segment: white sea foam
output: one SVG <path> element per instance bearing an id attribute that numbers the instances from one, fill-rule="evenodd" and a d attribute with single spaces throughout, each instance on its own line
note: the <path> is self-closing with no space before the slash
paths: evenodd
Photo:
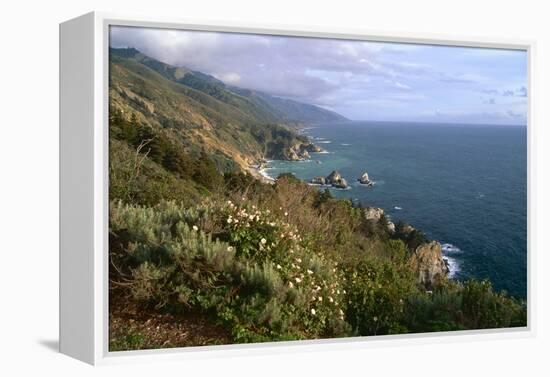
<path id="1" fill-rule="evenodd" d="M 333 186 L 329 184 L 330 185 L 324 184 L 319 184 L 308 182 L 307 184 L 311 186 L 321 187 L 325 187 L 329 188 Z"/>
<path id="2" fill-rule="evenodd" d="M 394 206 L 394 209 L 397 210 L 402 210 L 402 207 L 396 206 Z"/>
<path id="3" fill-rule="evenodd" d="M 341 143 L 341 146 L 351 146 L 351 144 L 347 143 Z"/>
<path id="4" fill-rule="evenodd" d="M 446 260 L 449 268 L 449 278 L 453 278 L 460 270 L 460 263 L 454 258 L 448 255 L 457 254 L 463 252 L 460 248 L 450 243 L 443 243 L 441 246 L 444 259 Z"/>
<path id="5" fill-rule="evenodd" d="M 310 153 L 325 154 L 331 154 L 334 152 L 328 152 L 330 151 L 322 150 L 324 151 L 316 152 L 312 152 Z"/>
<path id="6" fill-rule="evenodd" d="M 329 144 L 333 142 L 329 140 L 328 140 L 321 140 L 317 142 L 320 144 Z"/>
<path id="7" fill-rule="evenodd" d="M 274 181 L 276 180 L 268 174 L 267 171 L 267 170 L 271 170 L 271 168 L 263 168 L 265 169 L 260 169 L 259 172 L 263 177 L 269 180 Z"/>
<path id="8" fill-rule="evenodd" d="M 448 243 L 444 243 L 441 245 L 443 253 L 460 253 L 462 250 L 456 246 L 452 244 Z"/>
<path id="9" fill-rule="evenodd" d="M 447 262 L 448 268 L 449 268 L 449 272 L 448 277 L 450 278 L 454 278 L 459 271 L 461 270 L 459 264 L 456 259 L 452 258 L 448 256 L 444 256 L 444 258 Z"/>

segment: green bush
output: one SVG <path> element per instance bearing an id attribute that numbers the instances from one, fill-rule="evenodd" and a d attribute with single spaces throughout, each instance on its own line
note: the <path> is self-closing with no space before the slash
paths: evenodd
<path id="1" fill-rule="evenodd" d="M 346 318 L 358 335 L 373 335 L 403 333 L 407 331 L 402 322 L 406 299 L 417 289 L 410 271 L 400 270 L 390 262 L 371 259 L 363 261 L 354 268 L 349 270 L 347 274 L 348 278 L 346 286 L 347 296 L 347 307 Z"/>
<path id="2" fill-rule="evenodd" d="M 199 310 L 216 318 L 232 330 L 236 341 L 259 341 L 313 338 L 328 334 L 332 336 L 345 335 L 347 330 L 343 315 L 339 276 L 335 266 L 301 245 L 301 237 L 291 227 L 268 212 L 237 207 L 233 203 L 200 206 L 190 209 L 185 209 L 173 203 L 165 202 L 151 208 L 129 205 L 114 201 L 111 205 L 111 256 L 115 270 L 113 288 L 126 290 L 134 299 L 157 308 L 172 311 Z M 217 233 L 225 241 L 213 240 L 210 234 Z"/>

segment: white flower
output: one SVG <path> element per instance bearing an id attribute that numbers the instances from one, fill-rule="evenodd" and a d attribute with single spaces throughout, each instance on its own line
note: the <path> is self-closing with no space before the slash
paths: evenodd
<path id="1" fill-rule="evenodd" d="M 297 277 L 295 279 L 296 283 L 300 283 L 302 281 L 301 278 Z"/>
<path id="2" fill-rule="evenodd" d="M 314 315 L 316 315 L 316 312 L 314 308 L 311 309 L 311 314 Z"/>
<path id="3" fill-rule="evenodd" d="M 328 299 L 330 303 L 334 303 L 332 302 L 334 301 L 333 298 L 329 296 Z"/>
<path id="4" fill-rule="evenodd" d="M 311 275 L 313 274 L 313 271 L 308 269 L 307 272 L 310 276 Z"/>
<path id="5" fill-rule="evenodd" d="M 341 308 L 339 311 L 339 313 L 342 317 L 344 314 L 344 313 Z"/>
<path id="6" fill-rule="evenodd" d="M 376 316 L 375 317 L 374 315 L 373 319 L 376 323 L 378 319 Z"/>
<path id="7" fill-rule="evenodd" d="M 192 228 L 194 231 L 198 231 L 198 227 L 195 225 L 194 224 Z"/>
<path id="8" fill-rule="evenodd" d="M 288 284 L 290 288 L 293 288 L 294 286 L 292 282 L 288 282 L 290 283 Z"/>
<path id="9" fill-rule="evenodd" d="M 280 266 L 282 265 L 277 264 L 276 267 L 279 271 L 282 267 Z"/>
<path id="10" fill-rule="evenodd" d="M 301 258 L 296 258 L 296 262 L 299 263 L 303 262 L 302 261 Z"/>
<path id="11" fill-rule="evenodd" d="M 249 219 L 250 221 L 254 220 L 254 215 L 249 215 Z"/>
<path id="12" fill-rule="evenodd" d="M 288 216 L 288 212 L 286 212 L 285 211 L 284 216 Z"/>
<path id="13" fill-rule="evenodd" d="M 230 224 L 231 224 L 233 220 L 232 219 L 230 216 L 227 220 L 227 223 Z"/>
<path id="14" fill-rule="evenodd" d="M 228 246 L 227 250 L 228 252 L 232 252 L 233 251 L 233 247 L 232 246 Z"/>
<path id="15" fill-rule="evenodd" d="M 322 302 L 323 300 L 322 296 L 319 296 L 318 299 L 318 301 Z"/>
<path id="16" fill-rule="evenodd" d="M 267 240 L 264 238 L 261 239 L 261 244 L 266 244 Z"/>

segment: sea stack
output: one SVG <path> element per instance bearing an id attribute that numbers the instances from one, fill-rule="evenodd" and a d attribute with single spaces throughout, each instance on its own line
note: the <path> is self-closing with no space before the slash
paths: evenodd
<path id="1" fill-rule="evenodd" d="M 348 185 L 346 180 L 342 177 L 338 171 L 332 171 L 326 178 L 326 184 L 330 184 L 334 187 L 344 189 L 348 188 Z"/>
<path id="2" fill-rule="evenodd" d="M 364 172 L 359 179 L 358 178 L 359 183 L 369 186 L 373 186 L 373 182 L 369 179 L 369 176 L 367 172 Z"/>

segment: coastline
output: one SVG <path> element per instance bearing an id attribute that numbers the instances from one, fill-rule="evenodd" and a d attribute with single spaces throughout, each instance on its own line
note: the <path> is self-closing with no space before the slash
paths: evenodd
<path id="1" fill-rule="evenodd" d="M 435 239 L 442 247 L 442 255 L 447 265 L 449 271 L 447 275 L 448 279 L 458 279 L 461 271 L 461 264 L 456 258 L 450 255 L 462 253 L 460 248 L 450 243 Z M 276 178 L 270 175 L 267 171 L 271 169 L 270 164 L 276 161 L 284 161 L 290 163 L 300 163 L 308 160 L 312 160 L 311 156 L 298 161 L 286 160 L 269 160 L 265 159 L 265 164 L 252 165 L 248 167 L 248 171 L 255 177 L 265 183 L 272 184 L 276 183 Z M 333 142 L 322 137 L 318 137 L 308 134 L 309 130 L 315 129 L 317 127 L 310 126 L 299 129 L 300 135 L 306 137 L 309 143 L 317 145 L 322 142 L 325 145 L 329 145 Z M 307 185 L 316 187 L 320 190 L 324 189 L 328 189 L 336 191 L 350 191 L 357 186 L 355 181 L 346 188 L 337 188 L 331 185 L 325 185 L 312 183 L 307 180 L 303 180 Z M 311 155 L 320 154 L 332 154 L 334 153 L 323 148 L 321 152 L 311 152 Z M 353 144 L 347 143 L 347 147 Z M 387 209 L 381 208 L 385 211 Z M 349 199 L 353 199 L 351 196 Z M 390 218 L 390 215 L 386 215 Z"/>

